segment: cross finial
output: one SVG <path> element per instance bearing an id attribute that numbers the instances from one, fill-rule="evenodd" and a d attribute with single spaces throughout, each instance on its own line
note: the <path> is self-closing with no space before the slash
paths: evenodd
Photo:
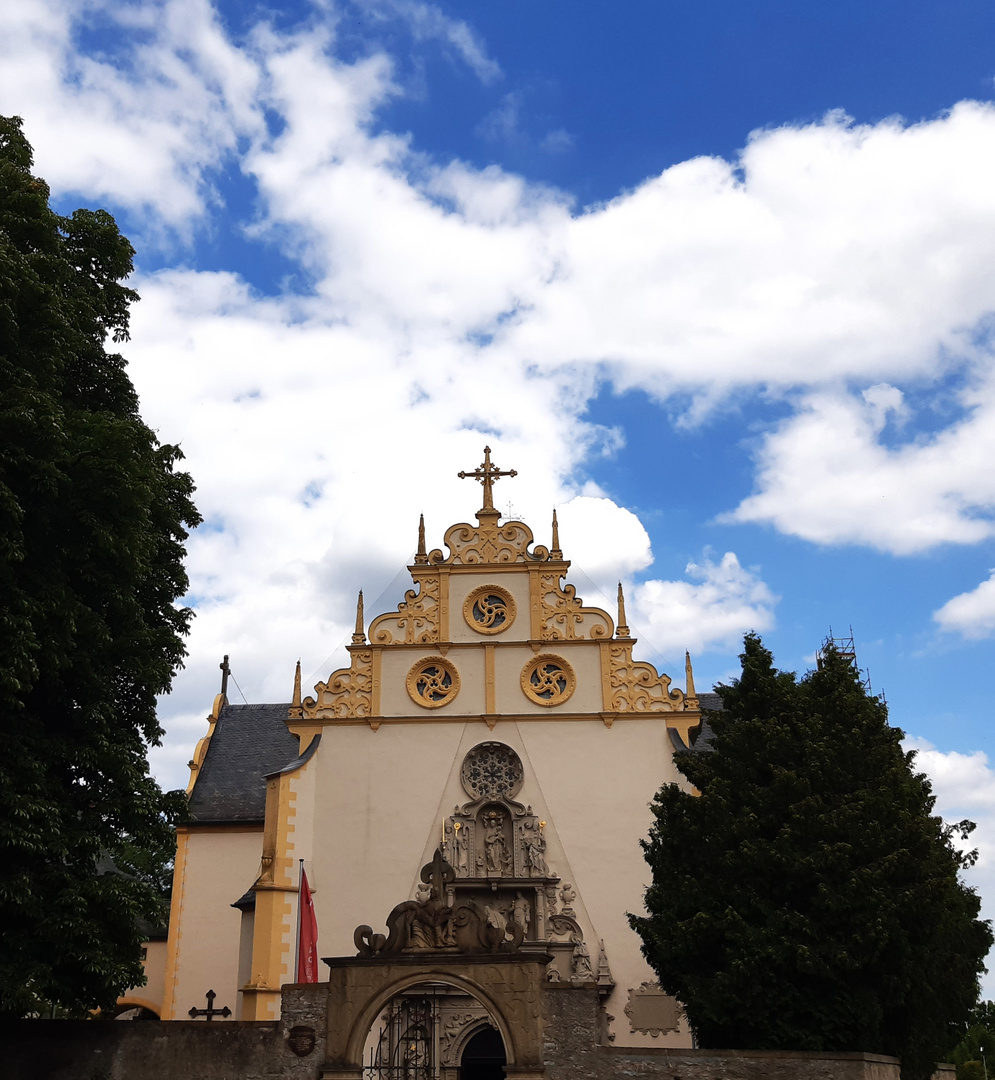
<path id="1" fill-rule="evenodd" d="M 227 693 L 228 678 L 231 670 L 229 664 L 229 655 L 225 654 L 222 662 L 219 666 L 222 673 L 221 695 L 226 697 Z"/>
<path id="2" fill-rule="evenodd" d="M 472 472 L 461 471 L 457 474 L 459 478 L 470 478 L 478 480 L 483 484 L 484 492 L 484 503 L 481 512 L 488 512 L 492 514 L 498 514 L 493 505 L 493 497 L 492 486 L 495 481 L 504 476 L 513 477 L 517 475 L 517 470 L 501 470 L 491 464 L 490 457 L 491 450 L 489 446 L 485 446 L 484 450 L 485 460 L 477 469 Z"/>

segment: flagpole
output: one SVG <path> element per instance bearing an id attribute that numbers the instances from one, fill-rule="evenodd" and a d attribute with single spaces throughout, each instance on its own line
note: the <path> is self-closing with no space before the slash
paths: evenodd
<path id="1" fill-rule="evenodd" d="M 301 888 L 304 858 L 300 858 L 299 863 L 298 892 L 298 911 L 296 937 L 295 960 L 295 982 L 300 982 L 300 952 L 301 930 L 302 917 L 301 896 L 302 892 Z"/>

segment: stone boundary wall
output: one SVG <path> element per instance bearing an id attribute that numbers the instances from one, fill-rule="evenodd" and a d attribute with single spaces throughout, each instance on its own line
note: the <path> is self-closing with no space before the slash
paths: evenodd
<path id="1" fill-rule="evenodd" d="M 320 1080 L 324 1061 L 327 984 L 284 986 L 282 1020 L 269 1022 L 191 1021 L 68 1021 L 24 1020 L 0 1025 L 0 1075 L 5 1080 Z M 547 1080 L 899 1080 L 898 1060 L 873 1054 L 767 1052 L 614 1047 L 597 1043 L 599 999 L 597 989 L 548 986 L 543 1047 Z M 289 1048 L 288 1037 L 292 1028 L 311 1028 L 315 1034 L 314 1050 L 300 1057 Z M 934 1080 L 955 1080 L 953 1066 L 941 1066 Z"/>
<path id="2" fill-rule="evenodd" d="M 900 1080 L 900 1063 L 897 1058 L 866 1053 L 761 1051 L 615 1047 L 594 1042 L 590 1033 L 599 1031 L 599 1001 L 596 987 L 589 990 L 554 984 L 547 987 L 544 1044 L 547 1080 Z M 933 1080 L 954 1080 L 955 1068 L 951 1065 L 939 1065 Z"/>

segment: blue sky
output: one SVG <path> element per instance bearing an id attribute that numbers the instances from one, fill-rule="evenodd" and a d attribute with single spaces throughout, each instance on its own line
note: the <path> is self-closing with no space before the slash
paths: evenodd
<path id="1" fill-rule="evenodd" d="M 226 654 L 248 701 L 287 700 L 297 656 L 315 682 L 341 659 L 360 585 L 371 613 L 399 599 L 420 511 L 437 546 L 447 525 L 472 515 L 478 495 L 454 475 L 477 464 L 485 441 L 519 477 L 496 490 L 546 543 L 553 505 L 585 599 L 598 603 L 621 577 L 644 655 L 677 676 L 688 647 L 701 685 L 734 676 L 742 633 L 758 628 L 784 668 L 804 669 L 829 631 L 855 634 L 859 660 L 920 753 L 947 816 L 976 818 L 981 858 L 971 878 L 995 902 L 995 780 L 990 767 L 995 641 L 995 100 L 995 6 L 989 2 L 723 3 L 508 1 L 495 5 L 389 0 L 300 4 L 35 0 L 0 11 L 0 110 L 21 115 L 58 207 L 108 206 L 138 249 L 139 304 L 127 353 L 146 416 L 164 440 L 182 443 L 207 523 L 190 542 L 191 595 L 198 612 L 187 666 L 161 711 L 168 738 L 152 759 L 163 784 L 181 786 Z"/>

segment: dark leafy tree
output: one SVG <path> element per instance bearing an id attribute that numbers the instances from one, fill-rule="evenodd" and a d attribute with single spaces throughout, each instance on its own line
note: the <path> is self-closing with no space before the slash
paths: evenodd
<path id="1" fill-rule="evenodd" d="M 104 345 L 127 339 L 129 306 L 138 296 L 122 283 L 131 273 L 133 250 L 105 211 L 80 210 L 65 218 L 51 210 L 47 185 L 31 174 L 32 154 L 17 118 L 0 118 L 0 747 L 0 1015 L 24 1015 L 43 1001 L 70 1013 L 109 1004 L 122 989 L 141 980 L 139 920 L 161 920 L 161 867 L 154 854 L 167 848 L 177 801 L 164 795 L 148 774 L 147 747 L 161 738 L 154 705 L 180 664 L 191 611 L 176 605 L 188 586 L 182 562 L 187 528 L 198 523 L 189 475 L 173 470 L 180 450 L 161 443 L 142 421 L 123 358 Z"/>
<path id="2" fill-rule="evenodd" d="M 850 661 L 829 648 L 819 669 L 801 678 L 777 670 L 758 636 L 746 637 L 740 679 L 718 689 L 725 711 L 707 714 L 714 734 L 711 752 L 677 754 L 677 767 L 699 794 L 668 784 L 657 794 L 650 837 L 643 845 L 653 876 L 646 894 L 647 917 L 630 917 L 662 986 L 681 1001 L 703 1047 L 865 1051 L 901 1056 L 905 1080 L 925 1080 L 951 1043 L 952 1025 L 963 1024 L 977 999 L 979 974 L 993 938 L 988 923 L 978 920 L 979 898 L 958 877 L 970 860 L 952 842 L 974 827 L 966 822 L 950 828 L 934 815 L 930 783 L 899 745 L 904 733 L 888 725 L 885 704 L 865 691 Z"/>

